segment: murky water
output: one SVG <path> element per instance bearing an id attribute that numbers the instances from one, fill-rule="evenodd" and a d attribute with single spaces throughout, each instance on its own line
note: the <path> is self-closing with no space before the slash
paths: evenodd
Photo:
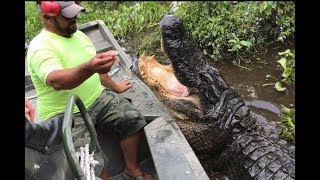
<path id="1" fill-rule="evenodd" d="M 278 63 L 276 61 L 280 59 L 278 52 L 282 52 L 289 48 L 294 51 L 294 46 L 281 46 L 277 46 L 270 48 L 266 54 L 259 57 L 259 60 L 255 59 L 251 60 L 250 64 L 246 65 L 252 70 L 250 71 L 236 66 L 231 63 L 221 62 L 212 65 L 217 68 L 225 80 L 245 101 L 248 106 L 257 113 L 269 120 L 278 121 L 281 110 L 281 105 L 291 108 L 295 106 L 295 86 L 293 85 L 286 90 L 281 92 L 276 90 L 274 87 L 275 79 L 265 77 L 268 74 L 275 77 L 279 77 L 282 73 L 279 67 L 277 67 Z M 240 65 L 245 66 L 244 63 Z"/>

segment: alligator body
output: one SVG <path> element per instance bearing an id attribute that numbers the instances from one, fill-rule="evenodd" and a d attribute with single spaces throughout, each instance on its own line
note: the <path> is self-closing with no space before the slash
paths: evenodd
<path id="1" fill-rule="evenodd" d="M 216 177 L 217 173 L 223 174 L 225 179 L 295 179 L 295 146 L 288 143 L 280 138 L 279 134 L 281 127 L 281 122 L 274 122 L 262 123 L 257 121 L 256 114 L 249 109 L 237 93 L 232 89 L 220 75 L 218 70 L 209 64 L 201 50 L 196 45 L 185 29 L 182 22 L 178 17 L 171 15 L 167 15 L 161 20 L 160 25 L 162 50 L 171 62 L 171 65 L 161 65 L 156 61 L 154 56 L 149 56 L 141 55 L 138 60 L 140 75 L 142 79 L 160 98 L 176 118 L 179 126 L 211 179 L 224 179 Z"/>

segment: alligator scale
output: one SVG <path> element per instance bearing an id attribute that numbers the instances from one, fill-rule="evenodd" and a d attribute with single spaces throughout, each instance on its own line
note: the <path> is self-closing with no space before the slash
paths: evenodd
<path id="1" fill-rule="evenodd" d="M 258 122 L 254 112 L 250 111 L 238 94 L 232 89 L 220 75 L 218 70 L 209 64 L 202 52 L 195 44 L 190 36 L 186 31 L 181 20 L 177 17 L 172 15 L 167 15 L 161 20 L 160 24 L 162 49 L 164 53 L 171 62 L 171 65 L 162 65 L 157 62 L 154 56 L 141 55 L 138 61 L 139 75 L 146 84 L 154 91 L 176 119 L 177 123 L 196 154 L 207 173 L 211 179 L 295 179 L 295 146 L 289 144 L 278 135 L 281 124 L 280 122 L 272 122 L 264 123 Z M 220 178 L 216 176 L 220 174 Z"/>

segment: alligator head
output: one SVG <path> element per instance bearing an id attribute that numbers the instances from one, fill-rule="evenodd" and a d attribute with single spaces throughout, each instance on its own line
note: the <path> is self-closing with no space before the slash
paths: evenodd
<path id="1" fill-rule="evenodd" d="M 192 89 L 193 92 L 200 98 L 201 110 L 206 120 L 213 121 L 220 121 L 224 128 L 228 129 L 233 120 L 242 119 L 248 115 L 249 111 L 242 99 L 238 96 L 234 90 L 230 88 L 226 82 L 221 76 L 218 70 L 209 64 L 207 58 L 197 46 L 191 37 L 186 31 L 181 20 L 177 17 L 172 15 L 167 15 L 160 21 L 160 27 L 162 38 L 161 43 L 164 54 L 168 57 L 172 64 L 173 70 L 176 78 L 185 86 Z"/>
<path id="2" fill-rule="evenodd" d="M 179 121 L 176 121 L 197 155 L 214 154 L 220 151 L 226 144 L 232 132 L 246 129 L 241 126 L 249 126 L 254 123 L 254 119 L 249 117 L 247 121 L 244 121 L 250 112 L 241 99 L 228 85 L 222 78 L 217 69 L 208 64 L 207 59 L 197 47 L 184 28 L 181 20 L 175 16 L 169 15 L 163 18 L 160 24 L 162 50 L 171 62 L 171 65 L 162 65 L 152 56 L 141 55 L 138 61 L 139 75 L 142 79 L 155 93 L 168 108 L 172 115 Z M 206 135 L 206 142 L 200 139 Z M 203 146 L 204 142 L 208 145 Z M 244 124 L 239 122 L 245 122 Z"/>

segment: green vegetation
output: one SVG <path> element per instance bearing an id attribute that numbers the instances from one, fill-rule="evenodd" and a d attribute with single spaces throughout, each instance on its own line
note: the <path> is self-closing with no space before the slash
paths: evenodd
<path id="1" fill-rule="evenodd" d="M 25 40 L 28 44 L 30 42 L 32 38 L 36 36 L 40 31 L 42 27 L 41 21 L 39 15 L 39 10 L 37 6 L 36 7 L 36 2 L 32 1 L 29 1 L 25 2 Z"/>
<path id="2" fill-rule="evenodd" d="M 180 4 L 178 10 L 174 13 L 183 19 L 186 27 L 191 31 L 194 38 L 199 44 L 208 54 L 212 59 L 216 61 L 229 58 L 230 59 L 236 58 L 238 64 L 255 54 L 257 50 L 261 50 L 273 42 L 289 40 L 294 38 L 295 26 L 295 22 L 294 18 L 295 14 L 295 6 L 294 2 L 288 2 L 280 1 L 276 2 L 270 1 L 252 1 L 238 2 L 226 1 L 222 2 L 208 1 L 203 2 L 197 1 L 195 2 L 184 2 Z"/>
<path id="3" fill-rule="evenodd" d="M 156 1 L 133 2 L 119 1 L 81 1 L 81 6 L 85 7 L 86 11 L 85 13 L 79 13 L 78 18 L 78 24 L 82 24 L 90 21 L 99 19 L 105 22 L 105 23 L 115 37 L 123 37 L 130 34 L 136 34 L 153 27 L 158 27 L 158 24 L 162 17 L 167 13 L 169 9 L 169 5 L 160 3 Z M 25 8 L 26 16 L 25 20 L 26 32 L 26 41 L 28 42 L 38 33 L 39 33 L 42 27 L 40 21 L 38 8 L 35 2 L 27 1 L 25 4 Z M 158 38 L 160 39 L 160 35 Z"/>
<path id="4" fill-rule="evenodd" d="M 290 49 L 285 50 L 287 51 L 281 52 L 279 54 L 281 57 L 281 59 L 277 61 L 280 64 L 283 71 L 281 76 L 281 80 L 276 83 L 275 86 L 275 87 L 278 91 L 282 91 L 286 89 L 285 85 L 286 86 L 289 86 L 294 82 L 295 78 L 295 54 L 294 50 L 292 53 Z"/>
<path id="5" fill-rule="evenodd" d="M 230 59 L 235 59 L 238 65 L 245 62 L 260 50 L 265 49 L 267 45 L 277 41 L 284 42 L 289 42 L 294 39 L 295 31 L 295 3 L 292 1 L 246 1 L 242 2 L 226 1 L 219 2 L 215 1 L 180 1 L 174 14 L 178 16 L 183 20 L 186 27 L 191 33 L 201 49 L 215 61 Z M 157 1 L 82 1 L 81 5 L 86 8 L 86 13 L 79 13 L 78 20 L 79 24 L 85 23 L 89 21 L 98 19 L 103 20 L 114 36 L 119 39 L 124 39 L 128 36 L 137 36 L 146 32 L 154 31 L 158 31 L 158 24 L 162 17 L 167 14 L 172 6 L 170 1 L 163 2 Z M 25 12 L 26 42 L 29 42 L 41 29 L 38 7 L 34 1 L 26 1 Z M 146 52 L 152 53 L 153 48 L 159 45 L 160 37 L 160 33 L 155 33 L 150 43 L 150 37 L 141 40 L 142 43 L 135 46 L 135 51 L 139 54 Z"/>
<path id="6" fill-rule="evenodd" d="M 291 109 L 283 105 L 281 105 L 282 111 L 280 118 L 282 123 L 284 123 L 285 127 L 282 131 L 281 134 L 281 136 L 285 139 L 289 141 L 293 141 L 295 138 L 295 110 L 296 109 L 292 108 Z"/>
<path id="7" fill-rule="evenodd" d="M 276 62 L 279 63 L 279 68 L 282 69 L 282 73 L 280 77 L 280 79 L 274 77 L 269 74 L 266 75 L 267 78 L 271 77 L 277 81 L 275 84 L 275 89 L 277 89 L 279 91 L 283 91 L 285 90 L 294 83 L 295 79 L 295 53 L 294 49 L 292 52 L 290 49 L 285 50 L 287 51 L 277 53 L 279 54 L 281 58 Z"/>

